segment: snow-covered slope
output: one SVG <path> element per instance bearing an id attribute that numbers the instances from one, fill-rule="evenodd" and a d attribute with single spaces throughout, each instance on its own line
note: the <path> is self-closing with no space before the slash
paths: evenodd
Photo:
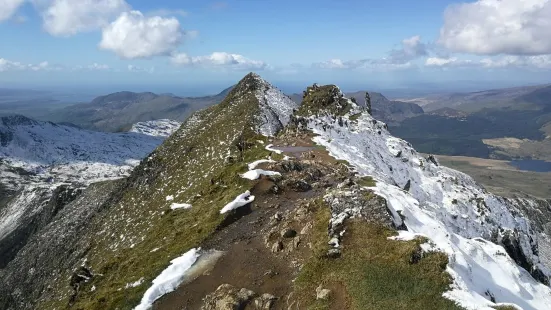
<path id="1" fill-rule="evenodd" d="M 132 132 L 126 133 L 108 133 L 83 130 L 75 127 L 60 125 L 48 122 L 40 122 L 21 116 L 10 116 L 0 118 L 0 135 L 1 139 L 0 154 L 4 169 L 3 176 L 9 179 L 16 177 L 13 173 L 14 169 L 24 169 L 32 181 L 40 183 L 46 180 L 50 182 L 75 182 L 88 183 L 125 176 L 144 157 L 154 149 L 169 135 L 179 127 L 179 123 L 172 121 L 164 120 L 139 123 L 132 127 Z"/>
<path id="2" fill-rule="evenodd" d="M 180 122 L 168 119 L 162 119 L 158 120 L 141 122 L 134 124 L 129 132 L 141 133 L 146 135 L 158 137 L 162 137 L 166 138 L 175 132 L 179 128 L 181 124 Z"/>
<path id="3" fill-rule="evenodd" d="M 346 160 L 354 166 L 360 174 L 373 176 L 377 183 L 373 190 L 387 200 L 397 226 L 405 224 L 409 232 L 404 234 L 404 238 L 418 233 L 429 238 L 436 248 L 448 254 L 449 260 L 448 271 L 454 279 L 453 289 L 444 295 L 469 309 L 490 309 L 498 303 L 513 303 L 525 309 L 551 309 L 551 288 L 535 280 L 548 283 L 551 274 L 538 257 L 540 240 L 546 236 L 538 234 L 512 201 L 492 195 L 476 184 L 472 178 L 462 173 L 439 165 L 434 158 L 424 158 L 412 148 L 410 144 L 389 134 L 385 124 L 374 119 L 366 112 L 358 115 L 360 108 L 349 100 L 352 109 L 343 116 L 318 111 L 317 116 L 311 114 L 302 120 L 310 130 L 319 135 L 313 141 L 324 146 L 336 158 Z M 518 265 L 522 263 L 528 271 Z M 516 256 L 517 262 L 511 256 Z"/>
<path id="4" fill-rule="evenodd" d="M 291 98 L 284 94 L 278 89 L 254 73 L 249 74 L 249 75 L 253 83 L 257 83 L 257 89 L 255 93 L 255 96 L 259 102 L 260 112 L 257 117 L 257 120 L 259 124 L 259 132 L 266 136 L 273 136 L 289 122 L 290 116 L 298 106 Z"/>

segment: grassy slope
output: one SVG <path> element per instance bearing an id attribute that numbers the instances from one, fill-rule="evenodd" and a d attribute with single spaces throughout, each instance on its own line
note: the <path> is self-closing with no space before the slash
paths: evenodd
<path id="1" fill-rule="evenodd" d="M 245 87 L 233 91 L 221 104 L 201 112 L 183 125 L 181 129 L 170 138 L 136 169 L 130 179 L 130 185 L 122 194 L 122 198 L 96 218 L 94 234 L 87 237 L 90 248 L 87 256 L 88 264 L 98 276 L 84 286 L 78 296 L 74 309 L 131 309 L 138 303 L 149 284 L 169 263 L 172 259 L 197 246 L 216 229 L 226 216 L 218 214 L 221 208 L 250 187 L 250 183 L 239 177 L 237 173 L 246 171 L 246 163 L 265 157 L 269 153 L 255 140 L 262 139 L 252 132 L 253 118 L 258 108 L 256 99 Z M 67 305 L 70 292 L 67 281 L 57 281 L 53 291 L 54 300 L 42 301 L 41 308 L 63 307 Z M 165 197 L 169 195 L 174 195 L 174 202 L 188 202 L 193 205 L 192 209 L 171 211 Z M 125 289 L 126 284 L 136 281 L 143 277 L 145 284 L 134 288 Z M 236 160 L 233 164 L 226 164 L 225 160 L 230 153 Z M 249 145 L 244 152 L 240 153 L 237 144 Z M 235 101 L 239 96 L 240 102 Z"/>
<path id="2" fill-rule="evenodd" d="M 339 259 L 329 259 L 324 255 L 329 248 L 328 243 L 327 226 L 330 216 L 329 208 L 320 201 L 313 232 L 315 241 L 311 258 L 302 269 L 295 283 L 295 289 L 300 309 L 336 309 L 344 306 L 348 309 L 423 309 L 461 309 L 453 302 L 441 296 L 448 289 L 452 278 L 444 271 L 448 261 L 446 255 L 441 253 L 428 253 L 416 264 L 410 263 L 411 255 L 419 250 L 419 245 L 425 241 L 420 239 L 408 242 L 388 240 L 387 237 L 395 235 L 395 231 L 359 220 L 349 221 L 343 241 L 343 253 Z M 327 300 L 316 300 L 316 287 L 321 284 L 325 288 L 340 288 L 344 293 L 337 297 L 333 295 Z"/>

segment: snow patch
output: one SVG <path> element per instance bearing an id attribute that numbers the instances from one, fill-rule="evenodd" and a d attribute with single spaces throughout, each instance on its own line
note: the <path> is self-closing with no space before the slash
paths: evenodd
<path id="1" fill-rule="evenodd" d="M 188 209 L 192 208 L 192 206 L 191 204 L 183 203 L 172 203 L 170 207 L 172 210 L 181 209 Z"/>
<path id="2" fill-rule="evenodd" d="M 181 125 L 181 123 L 177 121 L 166 119 L 160 119 L 158 120 L 140 122 L 133 125 L 129 132 L 133 132 L 156 137 L 162 137 L 166 138 L 173 134 L 174 132 L 178 130 Z"/>
<path id="3" fill-rule="evenodd" d="M 170 266 L 161 272 L 162 273 L 152 281 L 152 285 L 145 293 L 139 305 L 134 308 L 134 310 L 146 310 L 150 309 L 156 300 L 164 295 L 173 291 L 184 281 L 185 273 L 195 262 L 199 256 L 199 249 L 194 248 L 177 258 L 172 260 Z"/>
<path id="4" fill-rule="evenodd" d="M 409 231 L 404 231 L 402 230 L 397 232 L 400 233 L 396 236 L 392 236 L 387 238 L 387 239 L 391 240 L 410 241 L 415 239 L 419 237 L 426 237 L 425 235 L 416 233 L 413 233 Z"/>
<path id="5" fill-rule="evenodd" d="M 226 213 L 232 210 L 239 208 L 248 204 L 255 200 L 255 196 L 251 195 L 249 190 L 248 192 L 248 189 L 246 192 L 238 196 L 231 202 L 224 206 L 220 212 L 222 214 Z"/>
<path id="6" fill-rule="evenodd" d="M 256 170 L 251 170 L 243 174 L 241 174 L 241 177 L 246 179 L 253 180 L 259 179 L 261 175 L 271 176 L 276 175 L 278 176 L 282 174 L 278 173 L 280 172 L 268 171 L 260 169 L 254 169 Z"/>
<path id="7" fill-rule="evenodd" d="M 271 159 L 264 159 L 258 160 L 248 164 L 248 168 L 249 170 L 253 170 L 259 165 L 263 163 L 275 163 L 275 161 L 270 158 Z"/>
<path id="8" fill-rule="evenodd" d="M 276 149 L 273 148 L 273 144 L 270 144 L 266 146 L 265 149 L 269 151 L 273 152 L 277 154 L 281 154 L 284 153 L 280 150 Z"/>
<path id="9" fill-rule="evenodd" d="M 144 282 L 144 278 L 143 277 L 141 278 L 140 279 L 136 281 L 131 283 L 127 283 L 125 287 L 125 289 L 136 287 L 140 285 Z"/>
<path id="10" fill-rule="evenodd" d="M 174 200 L 174 196 L 170 195 L 168 196 L 166 196 L 166 201 L 170 201 Z"/>

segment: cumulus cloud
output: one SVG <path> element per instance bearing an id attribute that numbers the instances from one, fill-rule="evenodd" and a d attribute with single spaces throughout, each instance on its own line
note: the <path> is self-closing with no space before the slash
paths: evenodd
<path id="1" fill-rule="evenodd" d="M 10 19 L 16 12 L 20 6 L 24 3 L 25 0 L 0 0 L 0 22 Z"/>
<path id="2" fill-rule="evenodd" d="M 102 39 L 99 45 L 101 49 L 113 51 L 122 58 L 128 59 L 145 58 L 149 58 L 154 56 L 167 55 L 171 54 L 181 42 L 184 36 L 184 31 L 181 29 L 179 21 L 175 18 L 166 18 L 158 16 L 150 17 L 146 17 L 139 11 L 123 12 L 117 19 L 103 29 L 102 34 Z"/>
<path id="3" fill-rule="evenodd" d="M 413 36 L 413 37 L 405 39 L 401 42 L 401 48 L 393 50 L 389 53 L 388 62 L 395 64 L 403 64 L 418 58 L 428 55 L 427 46 L 422 42 L 420 36 Z"/>
<path id="4" fill-rule="evenodd" d="M 72 0 L 61 0 L 39 1 L 35 0 L 35 4 L 42 8 L 43 27 L 50 34 L 56 36 L 70 36 L 78 33 L 96 30 L 108 24 L 110 21 L 121 13 L 130 9 L 130 6 L 123 0 L 82 0 L 78 1 Z"/>
<path id="5" fill-rule="evenodd" d="M 250 59 L 238 54 L 232 54 L 224 52 L 215 52 L 209 55 L 191 57 L 184 53 L 174 53 L 171 57 L 171 62 L 176 65 L 187 66 L 216 67 L 221 67 L 239 70 L 262 70 L 268 68 L 268 64 L 262 61 L 254 60 Z"/>
<path id="6" fill-rule="evenodd" d="M 475 2 L 452 5 L 446 9 L 444 16 L 444 24 L 440 31 L 439 43 L 454 52 L 463 52 L 484 55 L 506 54 L 515 55 L 532 55 L 551 54 L 551 1 L 547 0 L 479 0 Z"/>

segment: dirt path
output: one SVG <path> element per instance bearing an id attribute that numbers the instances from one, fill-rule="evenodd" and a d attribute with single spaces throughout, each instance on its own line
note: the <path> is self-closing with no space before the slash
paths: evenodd
<path id="1" fill-rule="evenodd" d="M 304 193 L 286 189 L 275 195 L 272 190 L 275 183 L 266 177 L 256 182 L 251 192 L 256 197 L 254 202 L 249 206 L 238 209 L 231 222 L 222 227 L 202 245 L 202 250 L 216 250 L 225 252 L 214 264 L 193 280 L 180 286 L 177 290 L 164 296 L 155 303 L 154 309 L 200 309 L 205 296 L 213 292 L 222 284 L 229 284 L 239 288 L 246 288 L 259 295 L 267 293 L 277 298 L 272 309 L 287 309 L 287 298 L 292 291 L 292 282 L 298 274 L 301 261 L 311 255 L 306 236 L 285 238 L 279 232 L 281 221 L 285 221 L 286 228 L 298 234 L 305 226 L 307 221 L 287 220 L 285 216 L 290 214 L 302 203 L 325 193 L 325 187 L 314 188 Z M 285 155 L 313 158 L 326 159 L 327 153 L 321 150 L 315 150 L 302 141 L 301 146 L 306 148 L 300 150 L 289 148 Z M 274 236 L 274 230 L 278 231 L 275 238 L 282 240 L 282 249 L 274 251 L 273 246 L 277 241 L 266 241 L 269 236 Z M 278 222 L 274 218 L 284 218 Z"/>

